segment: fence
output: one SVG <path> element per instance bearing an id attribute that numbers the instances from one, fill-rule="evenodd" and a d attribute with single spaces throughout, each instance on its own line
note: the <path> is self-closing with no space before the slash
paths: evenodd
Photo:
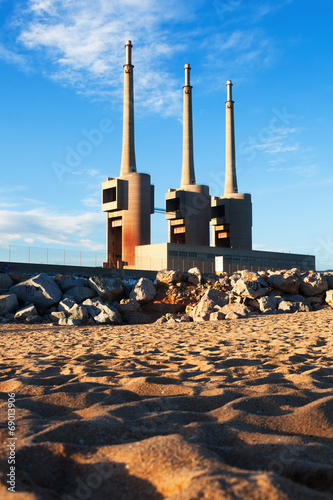
<path id="1" fill-rule="evenodd" d="M 49 248 L 43 248 L 26 246 L 8 245 L 0 245 L 0 261 L 9 263 L 13 262 L 20 263 L 39 264 L 62 265 L 74 266 L 97 267 L 102 267 L 105 257 L 104 253 L 91 252 L 79 250 L 72 250 Z"/>

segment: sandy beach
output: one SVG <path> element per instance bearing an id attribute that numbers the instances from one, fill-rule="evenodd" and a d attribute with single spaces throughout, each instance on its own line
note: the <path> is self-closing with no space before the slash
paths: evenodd
<path id="1" fill-rule="evenodd" d="M 68 327 L 37 325 L 2 325 L 0 334 L 1 356 L 0 386 L 1 392 L 1 416 L 0 495 L 2 499 L 46 500 L 63 499 L 125 500 L 246 499 L 333 499 L 333 308 L 315 312 L 255 317 L 237 320 L 169 325 L 97 326 Z M 8 492 L 6 483 L 9 470 L 8 393 L 15 394 L 15 493 Z"/>

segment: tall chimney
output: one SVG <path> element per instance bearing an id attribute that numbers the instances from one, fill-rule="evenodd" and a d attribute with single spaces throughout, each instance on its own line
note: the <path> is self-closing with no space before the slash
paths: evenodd
<path id="1" fill-rule="evenodd" d="M 185 82 L 183 94 L 183 160 L 182 165 L 181 188 L 195 183 L 194 163 L 193 154 L 193 133 L 192 110 L 192 87 L 190 84 L 190 65 L 186 63 L 184 68 L 185 72 Z"/>
<path id="2" fill-rule="evenodd" d="M 234 110 L 233 106 L 234 102 L 232 99 L 232 87 L 233 85 L 231 80 L 228 80 L 226 85 L 227 87 L 226 115 L 226 156 L 225 179 L 225 184 L 224 195 L 238 192 L 237 183 L 236 172 L 235 149 L 235 142 L 234 119 Z"/>
<path id="3" fill-rule="evenodd" d="M 122 154 L 120 176 L 122 176 L 132 172 L 136 172 L 135 148 L 134 141 L 134 104 L 133 81 L 133 67 L 131 57 L 131 52 L 132 46 L 131 41 L 127 41 L 125 46 L 126 48 L 126 63 L 124 66 L 124 90 L 123 113 L 123 131 Z"/>

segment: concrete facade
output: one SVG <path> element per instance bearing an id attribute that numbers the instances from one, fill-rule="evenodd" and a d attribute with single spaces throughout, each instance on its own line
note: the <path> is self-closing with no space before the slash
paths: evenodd
<path id="1" fill-rule="evenodd" d="M 154 188 L 151 184 L 150 175 L 137 172 L 136 168 L 134 134 L 134 105 L 133 82 L 133 69 L 131 52 L 132 46 L 131 41 L 126 41 L 126 63 L 124 67 L 124 94 L 123 117 L 123 138 L 120 176 L 116 178 L 108 178 L 102 185 L 102 210 L 107 213 L 107 259 L 103 267 L 114 268 L 135 268 L 135 247 L 142 245 L 149 245 L 151 232 L 150 217 L 154 210 Z"/>
<path id="2" fill-rule="evenodd" d="M 210 245 L 210 202 L 209 187 L 205 185 L 196 185 L 195 178 L 193 144 L 192 89 L 190 82 L 190 65 L 185 63 L 185 84 L 183 87 L 183 157 L 182 166 L 181 185 L 179 189 L 169 189 L 165 196 L 166 206 L 166 218 L 169 222 L 168 227 L 168 239 L 169 243 L 196 245 Z"/>
<path id="3" fill-rule="evenodd" d="M 212 198 L 211 209 L 212 241 L 212 246 L 224 248 L 243 249 L 249 250 L 252 249 L 252 208 L 251 195 L 246 193 L 238 193 L 236 169 L 235 142 L 234 109 L 234 102 L 232 99 L 232 82 L 228 79 L 227 84 L 226 119 L 226 150 L 225 173 L 225 181 L 224 196 Z"/>
<path id="4" fill-rule="evenodd" d="M 163 269 L 179 269 L 184 272 L 193 267 L 198 267 L 202 273 L 215 273 L 215 257 L 223 257 L 223 271 L 230 273 L 244 269 L 252 270 L 253 271 L 297 268 L 303 270 L 308 270 L 315 269 L 315 257 L 310 255 L 295 254 L 275 252 L 238 249 L 217 248 L 206 246 L 180 245 L 168 243 L 157 244 L 142 246 L 136 248 L 136 265 L 137 269 L 148 269 L 157 271 Z"/>

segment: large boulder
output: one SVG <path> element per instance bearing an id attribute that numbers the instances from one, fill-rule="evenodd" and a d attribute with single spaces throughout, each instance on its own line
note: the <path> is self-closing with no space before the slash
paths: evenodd
<path id="1" fill-rule="evenodd" d="M 65 312 L 69 311 L 72 306 L 76 303 L 74 299 L 71 297 L 65 297 L 59 302 L 58 307 L 58 311 L 61 312 Z"/>
<path id="2" fill-rule="evenodd" d="M 212 302 L 213 306 L 218 305 L 222 307 L 228 303 L 229 303 L 229 294 L 223 291 L 214 288 L 210 288 L 205 291 L 205 292 L 201 299 L 201 301 L 208 301 Z"/>
<path id="3" fill-rule="evenodd" d="M 7 290 L 12 287 L 14 283 L 12 279 L 9 275 L 9 274 L 4 273 L 0 273 L 0 290 Z"/>
<path id="4" fill-rule="evenodd" d="M 86 279 L 76 278 L 65 278 L 58 281 L 58 284 L 63 292 L 65 293 L 66 292 L 70 289 L 74 287 L 79 287 L 88 286 L 89 284 L 87 280 Z"/>
<path id="5" fill-rule="evenodd" d="M 219 311 L 214 311 L 214 312 L 210 314 L 209 320 L 212 321 L 216 321 L 225 319 L 225 314 L 220 311 L 222 310 L 217 310 Z"/>
<path id="6" fill-rule="evenodd" d="M 90 278 L 89 279 L 89 284 L 92 289 L 96 291 L 99 296 L 105 301 L 108 302 L 117 301 L 124 297 L 124 288 L 120 279 L 112 277 L 95 276 Z"/>
<path id="7" fill-rule="evenodd" d="M 62 296 L 62 292 L 54 280 L 52 280 L 45 272 L 38 275 L 25 281 L 12 286 L 10 290 L 17 295 L 18 298 L 25 302 L 32 303 L 40 306 L 44 308 L 47 308 L 60 301 Z"/>
<path id="8" fill-rule="evenodd" d="M 14 294 L 7 294 L 3 295 L 0 295 L 0 316 L 4 316 L 6 313 L 10 313 L 16 311 L 19 307 L 17 296 Z"/>
<path id="9" fill-rule="evenodd" d="M 247 317 L 252 311 L 249 307 L 244 304 L 236 303 L 230 303 L 222 307 L 219 311 L 225 314 L 225 319 L 235 319 L 245 317 Z"/>
<path id="10" fill-rule="evenodd" d="M 302 277 L 300 285 L 300 289 L 303 294 L 307 296 L 311 296 L 318 295 L 327 291 L 328 289 L 328 283 L 327 278 L 319 273 L 311 272 L 310 273 Z"/>
<path id="11" fill-rule="evenodd" d="M 333 307 L 333 290 L 330 290 L 326 292 L 326 296 L 325 299 L 326 303 Z"/>
<path id="12" fill-rule="evenodd" d="M 87 321 L 89 316 L 88 309 L 84 306 L 78 304 L 74 304 L 69 310 L 68 313 L 68 317 L 76 320 L 80 320 L 82 323 Z"/>
<path id="13" fill-rule="evenodd" d="M 198 285 L 201 284 L 202 279 L 202 275 L 200 270 L 196 267 L 189 269 L 187 275 L 187 281 L 192 284 L 194 285 Z"/>
<path id="14" fill-rule="evenodd" d="M 297 294 L 295 295 L 286 295 L 282 297 L 283 300 L 292 301 L 290 302 L 296 303 L 300 303 L 305 305 L 309 307 L 311 307 L 311 303 L 310 298 L 302 296 L 303 295 Z"/>
<path id="15" fill-rule="evenodd" d="M 83 286 L 76 286 L 71 288 L 64 294 L 63 299 L 69 298 L 73 300 L 74 302 L 79 303 L 80 303 L 89 298 L 92 298 L 96 296 L 96 292 L 90 288 Z"/>
<path id="16" fill-rule="evenodd" d="M 154 284 L 150 279 L 146 278 L 141 278 L 136 284 L 134 288 L 130 293 L 130 299 L 134 299 L 141 304 L 147 303 L 153 300 L 156 294 L 156 290 Z"/>
<path id="17" fill-rule="evenodd" d="M 274 314 L 277 308 L 278 304 L 278 300 L 276 297 L 272 296 L 265 296 L 258 298 L 258 300 L 260 307 L 260 311 L 265 314 Z"/>
<path id="18" fill-rule="evenodd" d="M 36 309 L 34 304 L 30 304 L 21 309 L 18 310 L 15 314 L 14 318 L 19 320 L 23 320 L 28 318 L 29 317 L 34 316 L 38 316 L 38 313 Z"/>
<path id="19" fill-rule="evenodd" d="M 66 313 L 63 311 L 54 311 L 49 314 L 49 317 L 50 321 L 57 323 L 58 323 L 61 318 L 66 318 Z"/>
<path id="20" fill-rule="evenodd" d="M 310 307 L 302 302 L 295 302 L 288 300 L 283 300 L 279 303 L 278 307 L 278 311 L 283 313 L 308 312 L 311 310 Z"/>
<path id="21" fill-rule="evenodd" d="M 117 307 L 118 311 L 123 314 L 131 314 L 140 310 L 140 305 L 136 299 L 122 299 Z"/>
<path id="22" fill-rule="evenodd" d="M 241 271 L 241 278 L 236 281 L 234 286 L 232 292 L 242 297 L 246 298 L 255 299 L 259 297 L 267 294 L 270 290 L 268 285 L 264 278 L 257 273 L 248 271 Z"/>
<path id="23" fill-rule="evenodd" d="M 156 279 L 157 283 L 169 284 L 172 283 L 181 282 L 183 279 L 183 273 L 179 270 L 171 270 L 166 269 L 159 271 L 156 276 Z"/>
<path id="24" fill-rule="evenodd" d="M 87 299 L 81 304 L 84 306 L 85 306 L 89 314 L 92 318 L 99 315 L 102 310 L 100 306 L 102 305 L 98 297 L 93 299 Z"/>
<path id="25" fill-rule="evenodd" d="M 94 321 L 99 324 L 120 324 L 122 323 L 122 319 L 120 314 L 117 309 L 112 306 L 108 304 L 105 304 L 99 303 L 99 307 L 101 308 L 101 312 L 97 315 L 94 317 Z"/>
<path id="26" fill-rule="evenodd" d="M 88 299 L 84 301 L 82 305 L 87 311 L 89 315 L 93 318 L 96 323 L 101 324 L 122 324 L 122 318 L 117 308 L 108 303 L 102 303 L 98 297 L 94 299 Z"/>
<path id="27" fill-rule="evenodd" d="M 272 288 L 280 290 L 285 293 L 292 294 L 298 294 L 300 285 L 300 281 L 298 277 L 286 274 L 275 273 L 270 275 L 268 279 L 268 283 Z"/>
<path id="28" fill-rule="evenodd" d="M 189 306 L 186 310 L 192 319 L 196 322 L 205 321 L 209 321 L 212 313 L 216 312 L 216 308 L 224 307 L 229 301 L 229 295 L 225 292 L 211 288 L 206 290 L 204 294 L 201 298 L 199 302 L 193 307 Z"/>

